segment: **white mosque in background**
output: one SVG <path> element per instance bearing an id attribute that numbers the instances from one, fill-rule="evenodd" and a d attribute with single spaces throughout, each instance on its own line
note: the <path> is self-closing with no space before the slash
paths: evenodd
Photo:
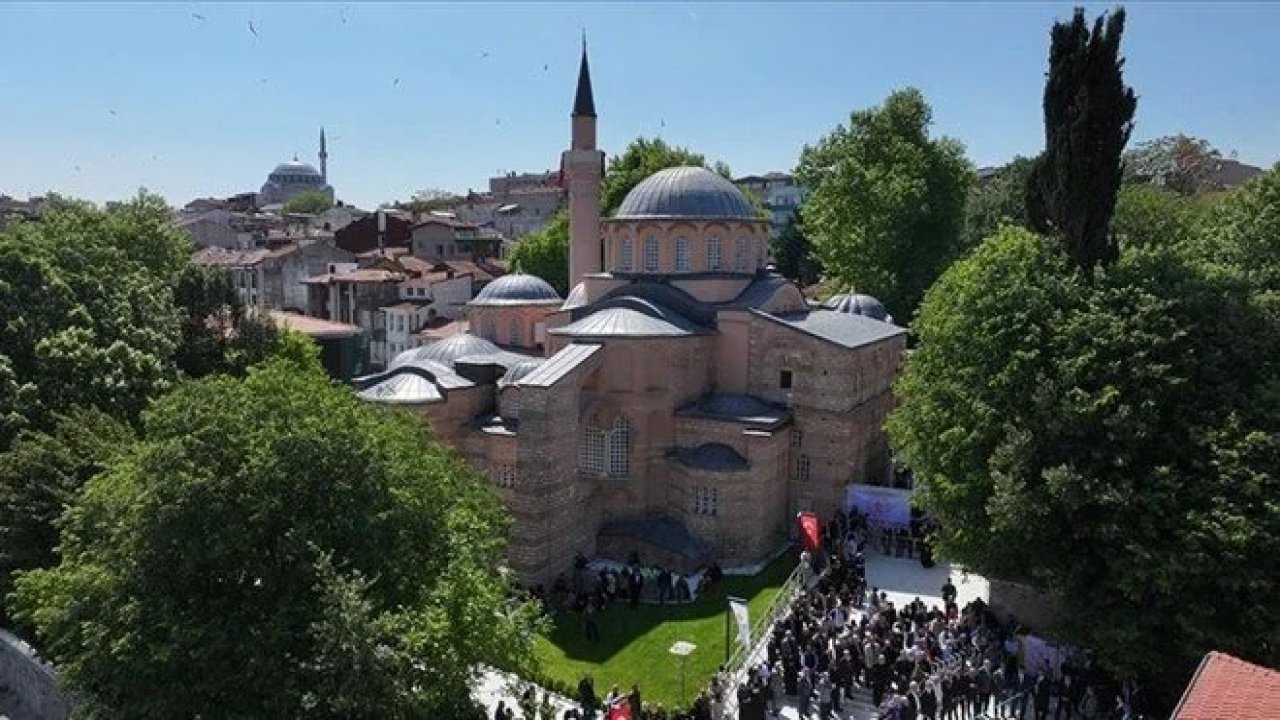
<path id="1" fill-rule="evenodd" d="M 281 204 L 306 191 L 319 191 L 325 194 L 332 203 L 334 199 L 334 191 L 327 181 L 327 151 L 324 131 L 321 127 L 319 139 L 319 153 L 320 169 L 318 170 L 311 164 L 299 161 L 296 155 L 292 161 L 279 164 L 269 175 L 258 195 L 257 203 L 259 207 Z"/>

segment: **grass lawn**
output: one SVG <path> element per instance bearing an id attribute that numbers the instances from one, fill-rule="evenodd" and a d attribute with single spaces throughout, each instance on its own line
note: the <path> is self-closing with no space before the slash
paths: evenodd
<path id="1" fill-rule="evenodd" d="M 690 604 L 678 606 L 642 605 L 635 609 L 618 603 L 596 616 L 601 635 L 600 642 L 587 643 L 580 614 L 566 614 L 547 636 L 537 638 L 537 651 L 544 675 L 567 684 L 574 691 L 583 675 L 592 674 L 598 696 L 603 697 L 614 682 L 625 692 L 638 683 L 643 700 L 669 706 L 687 704 L 708 681 L 725 658 L 726 595 L 748 599 L 753 623 L 763 614 L 795 566 L 796 557 L 790 550 L 754 577 L 726 576 L 718 589 Z M 667 651 L 677 639 L 692 642 L 698 648 L 686 659 L 685 693 L 681 698 L 679 661 Z"/>

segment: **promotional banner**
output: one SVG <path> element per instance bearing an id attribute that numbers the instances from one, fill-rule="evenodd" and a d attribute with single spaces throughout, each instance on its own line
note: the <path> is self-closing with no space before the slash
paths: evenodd
<path id="1" fill-rule="evenodd" d="M 867 517 L 871 523 L 881 525 L 907 525 L 910 521 L 910 491 L 899 489 L 855 484 L 849 486 L 846 507 L 851 508 L 856 507 L 861 514 Z"/>
<path id="2" fill-rule="evenodd" d="M 802 512 L 797 515 L 797 520 L 803 545 L 806 550 L 812 551 L 819 548 L 821 536 L 819 519 L 815 514 L 808 512 Z"/>
<path id="3" fill-rule="evenodd" d="M 729 605 L 738 628 L 738 636 L 740 642 L 744 648 L 750 648 L 750 628 L 749 609 L 745 601 L 730 598 Z"/>

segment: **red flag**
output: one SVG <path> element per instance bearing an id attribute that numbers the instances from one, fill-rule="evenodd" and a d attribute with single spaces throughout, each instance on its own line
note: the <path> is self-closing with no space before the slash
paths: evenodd
<path id="1" fill-rule="evenodd" d="M 801 538 L 805 549 L 811 551 L 816 550 L 820 544 L 820 522 L 818 517 L 814 513 L 808 512 L 802 512 L 797 514 L 797 521 L 799 526 Z"/>
<path id="2" fill-rule="evenodd" d="M 613 706 L 609 708 L 606 720 L 633 720 L 629 702 L 625 697 L 615 702 Z"/>

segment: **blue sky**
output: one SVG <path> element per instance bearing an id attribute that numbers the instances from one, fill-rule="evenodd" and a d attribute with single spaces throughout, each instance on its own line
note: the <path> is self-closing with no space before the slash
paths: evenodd
<path id="1" fill-rule="evenodd" d="M 317 128 L 325 124 L 330 140 L 330 178 L 342 199 L 368 206 L 425 188 L 480 189 L 496 171 L 553 168 L 566 143 L 581 28 L 588 32 L 602 148 L 614 153 L 639 134 L 658 135 L 727 162 L 738 175 L 793 167 L 801 147 L 897 87 L 919 86 L 934 108 L 935 132 L 959 138 L 977 165 L 995 164 L 1042 147 L 1040 101 L 1050 23 L 1071 14 L 1071 3 L 1009 4 L 638 4 L 303 4 L 0 4 L 0 192 L 20 197 L 49 190 L 100 201 L 128 196 L 144 185 L 179 205 L 194 197 L 256 190 L 272 166 L 295 155 L 314 163 Z M 1270 165 L 1280 157 L 1280 4 L 1142 4 L 1129 5 L 1127 81 L 1140 93 L 1135 140 L 1181 131 L 1200 136 L 1251 163 Z"/>

